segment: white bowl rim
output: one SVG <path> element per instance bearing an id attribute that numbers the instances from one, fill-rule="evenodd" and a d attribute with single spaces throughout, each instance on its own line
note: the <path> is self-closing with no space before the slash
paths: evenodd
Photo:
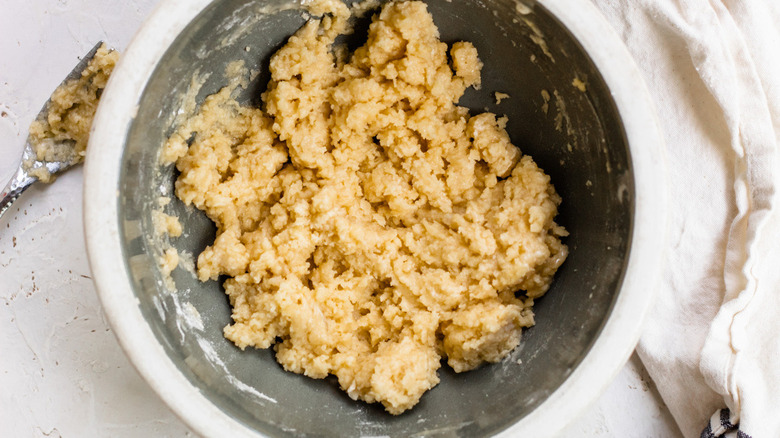
<path id="1" fill-rule="evenodd" d="M 151 74 L 164 53 L 190 21 L 213 0 L 162 0 L 138 31 L 120 60 L 103 95 L 92 129 L 85 167 L 84 220 L 87 249 L 94 280 L 105 313 L 123 349 L 144 379 L 175 413 L 196 432 L 205 436 L 259 437 L 263 435 L 233 418 L 210 402 L 181 372 L 167 355 L 143 317 L 131 287 L 130 277 L 123 260 L 117 216 L 119 201 L 117 186 L 125 135 L 134 115 L 136 105 Z M 564 24 L 587 52 L 608 85 L 622 119 L 629 145 L 635 186 L 635 207 L 631 248 L 620 293 L 600 335 L 581 362 L 561 386 L 533 411 L 499 434 L 504 437 L 526 434 L 537 437 L 554 436 L 575 419 L 600 395 L 621 369 L 633 351 L 641 333 L 642 324 L 654 300 L 655 285 L 661 268 L 661 243 L 665 235 L 666 189 L 663 145 L 651 99 L 638 68 L 617 34 L 597 9 L 587 0 L 536 0 Z"/>

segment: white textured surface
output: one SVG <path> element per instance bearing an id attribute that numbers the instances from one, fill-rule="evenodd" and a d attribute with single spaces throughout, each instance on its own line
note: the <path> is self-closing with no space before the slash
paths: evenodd
<path id="1" fill-rule="evenodd" d="M 32 187 L 0 221 L 0 389 L 0 436 L 101 437 L 192 436 L 186 427 L 177 420 L 140 378 L 124 356 L 101 313 L 86 259 L 81 221 L 81 169 L 77 167 L 48 187 Z M 122 50 L 156 0 L 4 0 L 0 13 L 0 53 L 4 62 L 0 74 L 0 177 L 3 182 L 10 176 L 20 155 L 28 125 L 53 89 L 90 47 L 100 38 Z M 600 400 L 563 434 L 567 437 L 674 437 L 680 435 L 635 355 Z"/>

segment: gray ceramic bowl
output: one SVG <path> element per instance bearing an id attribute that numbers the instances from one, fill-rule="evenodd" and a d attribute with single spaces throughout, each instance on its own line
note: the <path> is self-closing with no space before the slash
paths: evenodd
<path id="1" fill-rule="evenodd" d="M 181 217 L 186 235 L 168 242 L 153 233 L 152 212 L 160 195 L 171 195 L 174 170 L 158 166 L 159 149 L 173 128 L 174 115 L 183 108 L 193 73 L 208 74 L 195 102 L 227 84 L 223 69 L 230 60 L 241 59 L 261 73 L 242 97 L 247 104 L 257 103 L 258 90 L 268 81 L 267 58 L 304 22 L 296 2 L 267 0 L 164 0 L 135 37 L 112 77 L 97 116 L 87 158 L 85 216 L 89 256 L 103 306 L 126 353 L 154 389 L 193 429 L 207 436 L 472 436 L 524 433 L 536 437 L 554 434 L 598 396 L 633 351 L 645 312 L 652 300 L 654 279 L 659 265 L 658 239 L 663 229 L 663 173 L 659 156 L 660 141 L 648 97 L 630 57 L 608 25 L 588 1 L 434 0 L 427 2 L 445 42 L 468 40 L 475 44 L 484 63 L 482 91 L 469 91 L 460 103 L 478 111 L 487 110 L 508 115 L 511 139 L 549 173 L 563 200 L 558 221 L 568 229 L 570 253 L 548 294 L 535 305 L 537 325 L 525 332 L 521 345 L 503 362 L 460 375 L 443 366 L 440 384 L 424 396 L 418 406 L 401 416 L 391 416 L 376 406 L 350 400 L 331 379 L 313 380 L 281 370 L 270 350 L 239 350 L 222 337 L 222 328 L 231 321 L 228 301 L 218 282 L 199 283 L 189 269 L 174 270 L 175 291 L 167 287 L 156 261 L 167 244 L 196 255 L 214 239 L 214 226 L 203 214 L 174 201 L 164 209 Z M 496 106 L 494 91 L 509 93 L 510 99 Z M 584 91 L 572 83 L 576 77 L 586 84 Z"/>

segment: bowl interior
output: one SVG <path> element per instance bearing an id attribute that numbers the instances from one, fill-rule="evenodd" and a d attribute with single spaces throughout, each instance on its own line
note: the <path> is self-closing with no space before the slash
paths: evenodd
<path id="1" fill-rule="evenodd" d="M 314 380 L 284 371 L 275 361 L 272 350 L 240 350 L 222 337 L 222 328 L 230 322 L 230 306 L 219 282 L 198 282 L 191 269 L 181 266 L 173 271 L 174 291 L 163 278 L 157 260 L 168 245 L 195 256 L 214 240 L 215 226 L 200 212 L 184 205 L 175 198 L 163 210 L 179 216 L 186 234 L 170 241 L 155 234 L 152 218 L 159 196 L 172 196 L 175 169 L 158 165 L 160 148 L 174 127 L 174 115 L 185 108 L 194 73 L 204 80 L 195 98 L 196 104 L 228 83 L 223 71 L 229 61 L 240 59 L 259 73 L 239 99 L 248 104 L 258 104 L 260 93 L 269 79 L 267 59 L 304 22 L 300 10 L 290 9 L 289 0 L 222 0 L 211 3 L 179 36 L 154 71 L 140 99 L 137 114 L 127 134 L 119 186 L 122 244 L 139 307 L 172 361 L 201 393 L 226 413 L 254 430 L 270 435 L 403 436 L 475 436 L 498 432 L 525 416 L 556 390 L 585 356 L 607 318 L 620 286 L 630 243 L 634 193 L 628 149 L 621 121 L 606 85 L 586 53 L 560 22 L 538 3 L 529 13 L 515 1 L 487 0 L 428 0 L 428 6 L 445 42 L 464 40 L 474 42 L 484 63 L 482 90 L 469 90 L 460 103 L 476 113 L 486 110 L 509 116 L 508 130 L 513 141 L 548 173 L 563 200 L 557 220 L 571 232 L 566 241 L 571 253 L 558 273 L 550 291 L 535 306 L 536 326 L 525 331 L 520 346 L 504 361 L 459 375 L 444 365 L 440 371 L 441 383 L 423 397 L 419 405 L 401 416 L 390 416 L 379 406 L 353 401 L 340 391 L 334 379 Z M 351 44 L 356 46 L 368 23 L 363 19 Z M 497 105 L 493 92 L 507 93 L 510 97 Z M 575 77 L 585 83 L 584 91 L 574 83 Z"/>

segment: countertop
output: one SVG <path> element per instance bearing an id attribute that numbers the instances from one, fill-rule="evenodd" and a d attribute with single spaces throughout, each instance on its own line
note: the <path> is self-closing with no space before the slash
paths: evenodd
<path id="1" fill-rule="evenodd" d="M 127 361 L 102 313 L 90 275 L 82 223 L 82 168 L 74 168 L 50 185 L 37 185 L 28 190 L 0 220 L 0 386 L 0 437 L 184 437 L 195 436 L 158 398 Z M 159 0 L 5 0 L 0 8 L 0 151 L 0 185 L 9 179 L 18 164 L 30 122 L 56 86 L 98 39 L 121 50 Z M 680 437 L 681 435 L 638 358 L 634 355 L 599 400 L 564 432 L 563 437 Z"/>

